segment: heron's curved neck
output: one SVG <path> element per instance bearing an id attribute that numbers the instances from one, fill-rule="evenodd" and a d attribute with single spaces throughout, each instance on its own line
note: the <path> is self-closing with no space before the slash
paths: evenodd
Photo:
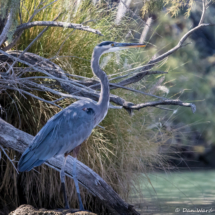
<path id="1" fill-rule="evenodd" d="M 101 111 L 101 115 L 103 115 L 101 120 L 104 118 L 107 112 L 109 104 L 109 82 L 106 74 L 99 66 L 99 59 L 101 55 L 101 54 L 94 51 L 92 55 L 91 67 L 94 74 L 100 79 L 101 87 L 101 91 L 99 100 L 97 104 L 99 107 Z"/>

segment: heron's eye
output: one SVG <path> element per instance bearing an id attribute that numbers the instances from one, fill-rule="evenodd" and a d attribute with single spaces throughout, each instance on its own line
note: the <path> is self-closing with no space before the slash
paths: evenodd
<path id="1" fill-rule="evenodd" d="M 112 46 L 114 46 L 113 42 L 111 45 Z"/>
<path id="2" fill-rule="evenodd" d="M 82 110 L 86 112 L 88 114 L 94 114 L 95 113 L 93 109 L 91 108 L 83 108 Z"/>

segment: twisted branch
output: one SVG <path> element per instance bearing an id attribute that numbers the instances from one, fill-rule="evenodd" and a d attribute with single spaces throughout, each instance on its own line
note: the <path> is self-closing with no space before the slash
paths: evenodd
<path id="1" fill-rule="evenodd" d="M 27 52 L 19 58 L 18 56 L 21 55 L 21 52 L 11 52 L 11 54 L 7 53 L 0 55 L 0 59 L 5 59 L 5 57 L 18 61 L 25 64 L 42 73 L 48 75 L 43 77 L 30 77 L 35 79 L 42 78 L 51 79 L 56 80 L 65 91 L 70 94 L 65 94 L 54 90 L 44 86 L 45 85 L 38 84 L 32 81 L 27 81 L 31 78 L 16 79 L 16 81 L 26 85 L 30 87 L 30 89 L 34 87 L 39 90 L 47 91 L 65 98 L 69 98 L 80 99 L 89 98 L 95 101 L 98 101 L 100 93 L 98 92 L 90 90 L 88 86 L 85 90 L 85 85 L 81 85 L 79 81 L 79 88 L 76 84 L 75 80 L 68 79 L 63 70 L 59 66 L 52 62 L 35 54 L 29 53 Z M 154 102 L 150 102 L 139 104 L 135 104 L 124 99 L 123 98 L 113 94 L 110 95 L 110 101 L 124 108 L 129 111 L 129 113 L 133 110 L 138 110 L 142 108 L 149 107 L 149 106 L 154 107 L 160 105 L 178 105 L 186 107 L 194 107 L 194 105 L 190 103 L 185 103 L 179 100 L 170 100 L 166 98 L 160 97 L 129 88 L 122 85 L 124 85 L 132 83 L 126 80 L 118 83 L 121 84 L 116 84 L 110 83 L 111 89 L 121 88 L 138 93 L 162 99 L 161 101 Z M 143 74 L 145 75 L 156 74 L 160 74 L 165 72 L 156 71 L 150 72 L 148 71 Z M 36 98 L 48 103 L 53 104 L 53 102 L 42 99 L 43 98 Z M 19 89 L 21 93 L 27 94 L 26 90 Z M 93 86 L 97 88 L 101 85 L 99 84 Z M 108 108 L 116 108 L 115 106 L 111 106 Z M 0 53 L 4 53 L 4 52 L 0 50 Z M 6 88 L 12 88 L 7 86 Z M 39 70 L 37 69 L 40 65 Z M 94 80 L 93 82 L 95 84 Z"/>
<path id="2" fill-rule="evenodd" d="M 77 24 L 64 22 L 50 21 L 35 21 L 33 22 L 25 23 L 18 26 L 15 32 L 15 34 L 19 32 L 20 31 L 25 30 L 32 27 L 39 26 L 46 26 L 55 27 L 72 28 L 77 30 L 81 30 L 93 33 L 98 35 L 103 36 L 103 35 L 99 30 L 93 29 L 88 26 L 85 26 L 81 24 Z"/>

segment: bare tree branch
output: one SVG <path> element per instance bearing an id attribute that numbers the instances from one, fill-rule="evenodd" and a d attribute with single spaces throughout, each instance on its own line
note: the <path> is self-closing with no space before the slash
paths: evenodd
<path id="1" fill-rule="evenodd" d="M 142 32 L 141 36 L 139 40 L 139 43 L 143 43 L 146 39 L 146 37 L 148 33 L 150 27 L 153 20 L 152 17 L 149 17 L 146 22 L 146 24 Z"/>
<path id="2" fill-rule="evenodd" d="M 139 81 L 139 77 L 137 74 L 136 78 L 132 79 L 133 80 L 128 79 L 122 80 L 124 81 L 119 82 L 112 84 L 114 83 L 110 83 L 110 88 L 111 90 L 115 89 L 120 88 L 123 86 L 125 86 L 135 83 Z M 100 89 L 100 87 L 101 87 L 99 82 L 95 80 L 88 80 L 86 81 L 80 81 L 78 82 L 84 85 L 89 86 L 91 87 L 89 88 L 96 89 Z M 159 71 L 145 71 L 144 73 L 143 71 L 142 78 L 149 75 L 158 74 L 167 74 L 167 72 Z"/>
<path id="3" fill-rule="evenodd" d="M 88 26 L 84 26 L 81 24 L 77 24 L 64 22 L 48 21 L 33 21 L 35 22 L 25 23 L 18 26 L 15 32 L 15 34 L 19 32 L 20 31 L 33 27 L 38 26 L 46 26 L 55 27 L 72 28 L 77 30 L 81 30 L 93 33 L 98 35 L 103 36 L 103 35 L 99 30 L 93 29 Z"/>
<path id="4" fill-rule="evenodd" d="M 22 58 L 20 62 L 26 62 L 25 64 L 37 69 L 34 65 L 38 62 L 43 63 L 39 66 L 43 66 L 37 71 L 41 71 L 46 74 L 50 72 L 49 77 L 43 77 L 46 78 L 50 78 L 58 81 L 63 89 L 71 95 L 60 93 L 42 85 L 39 85 L 33 82 L 26 82 L 27 85 L 35 86 L 40 89 L 51 92 L 54 94 L 64 97 L 68 97 L 78 99 L 89 98 L 97 102 L 99 98 L 99 92 L 86 90 L 80 87 L 76 87 L 73 82 L 69 82 L 63 70 L 57 65 L 51 62 L 46 59 L 43 60 L 43 58 L 35 54 L 29 53 L 25 53 Z M 183 105 L 184 103 L 180 101 L 170 100 L 169 99 L 153 95 L 136 90 L 116 84 L 110 83 L 110 87 L 120 88 L 147 95 L 163 99 L 161 101 L 156 103 L 150 102 L 146 104 L 140 104 L 139 106 L 120 97 L 116 95 L 110 94 L 110 101 L 117 105 L 121 106 L 127 110 L 132 110 L 144 108 L 150 106 L 154 107 L 155 106 L 163 104 L 166 105 L 176 105 L 177 103 L 182 106 L 187 107 L 187 105 Z M 164 72 L 156 71 L 150 72 L 148 71 L 144 73 L 144 75 L 155 74 L 160 74 Z M 126 80 L 118 83 L 126 84 L 130 83 Z M 20 52 L 11 52 L 19 56 Z M 26 91 L 20 91 L 21 92 L 26 93 Z M 12 56 L 16 59 L 19 58 Z M 22 79 L 19 80 L 23 83 Z M 44 70 L 48 68 L 50 70 Z M 45 64 L 47 61 L 48 65 Z M 115 107 L 110 107 L 111 108 L 117 108 Z M 167 100 L 169 102 L 164 102 Z M 192 105 L 191 103 L 189 107 Z M 1 60 L 1 55 L 0 58 Z M 37 77 L 40 78 L 42 77 Z"/>
<path id="5" fill-rule="evenodd" d="M 20 59 L 16 57 L 15 56 L 1 50 L 0 49 L 0 53 L 1 53 L 11 59 L 16 60 L 16 61 L 24 64 L 29 66 L 30 67 L 34 70 L 38 72 L 40 72 L 48 76 L 47 78 L 50 77 L 54 79 L 59 81 L 61 84 L 66 83 L 71 83 L 73 84 L 69 86 L 78 91 L 86 91 L 95 92 L 94 90 L 88 87 L 86 87 L 71 79 L 68 79 L 66 75 L 64 73 L 62 69 L 56 71 L 56 70 L 48 70 L 48 72 L 44 69 L 40 67 L 32 65 L 28 61 Z M 35 54 L 29 53 L 27 53 L 31 55 L 31 56 L 35 56 Z M 39 55 L 38 58 L 39 58 L 43 59 Z M 44 58 L 44 62 L 45 61 L 48 60 Z M 62 78 L 57 78 L 60 76 Z M 22 52 L 18 53 L 21 54 Z M 79 98 L 76 99 L 80 99 L 80 96 Z M 60 68 L 59 65 L 58 67 Z M 77 87 L 78 86 L 80 87 Z M 80 88 L 81 87 L 83 88 Z"/>
<path id="6" fill-rule="evenodd" d="M 8 35 L 8 30 L 9 32 L 12 22 L 13 7 L 10 11 L 10 12 L 8 16 L 7 21 L 3 30 L 0 36 L 0 46 L 3 44 L 6 39 Z"/>
<path id="7" fill-rule="evenodd" d="M 201 25 L 203 22 L 205 15 L 206 10 L 207 8 L 206 7 L 205 0 L 202 0 L 202 14 L 198 25 Z"/>
<path id="8" fill-rule="evenodd" d="M 14 34 L 14 40 L 7 46 L 2 49 L 5 51 L 6 51 L 12 48 L 17 42 L 21 36 L 24 30 L 35 26 L 39 26 L 56 27 L 73 28 L 77 30 L 81 30 L 86 31 L 97 34 L 101 36 L 103 36 L 100 31 L 93 29 L 88 26 L 84 26 L 81 24 L 75 24 L 63 22 L 45 21 L 40 21 L 30 22 L 33 18 L 41 9 L 39 10 L 36 9 L 34 13 L 29 20 L 28 23 L 25 23 L 18 26 Z M 55 20 L 61 15 L 60 13 L 56 19 L 55 17 Z M 92 21 L 92 20 L 88 21 L 83 23 L 86 23 Z M 49 4 L 56 2 L 57 0 L 54 1 Z M 37 6 L 39 7 L 42 1 L 41 1 L 39 5 Z"/>
<path id="9" fill-rule="evenodd" d="M 120 3 L 118 5 L 117 16 L 116 14 L 115 24 L 117 25 L 119 24 L 121 20 L 124 16 L 126 13 L 127 7 L 128 9 L 131 2 L 131 0 L 125 0 L 125 2 L 120 1 Z"/>
<path id="10" fill-rule="evenodd" d="M 186 107 L 191 107 L 193 113 L 195 113 L 196 109 L 196 106 L 194 104 L 190 103 L 185 103 L 179 100 L 162 100 L 162 101 L 146 102 L 147 103 L 138 104 L 134 105 L 136 104 L 130 105 L 132 104 L 128 104 L 125 108 L 136 110 L 138 110 L 142 108 L 149 107 L 149 106 L 151 107 L 161 105 L 174 105 Z"/>

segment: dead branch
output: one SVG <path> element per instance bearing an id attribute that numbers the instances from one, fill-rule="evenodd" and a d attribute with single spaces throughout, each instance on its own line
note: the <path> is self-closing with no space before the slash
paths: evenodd
<path id="1" fill-rule="evenodd" d="M 120 214 L 134 214 L 138 215 L 139 213 L 134 209 L 132 205 L 130 205 L 122 200 L 119 196 L 103 179 L 92 170 L 81 162 L 77 160 L 77 170 L 78 174 L 77 176 L 79 183 L 89 191 L 93 195 L 101 200 L 104 204 L 118 212 Z M 4 121 L 0 117 L 0 144 L 5 147 L 10 148 L 22 154 L 24 151 L 33 140 L 33 136 L 22 131 L 16 128 Z M 44 163 L 48 166 L 60 172 L 61 167 L 63 163 L 63 159 L 59 158 L 53 158 Z M 65 172 L 68 177 L 73 178 L 73 174 L 72 170 L 73 166 L 74 158 L 70 156 L 68 156 Z"/>
<path id="2" fill-rule="evenodd" d="M 26 85 L 31 87 L 33 86 L 40 90 L 44 90 L 63 97 L 68 97 L 76 99 L 83 99 L 89 98 L 97 102 L 99 98 L 99 92 L 93 91 L 88 88 L 84 89 L 85 85 L 75 86 L 76 83 L 72 82 L 72 80 L 68 81 L 68 79 L 63 70 L 57 65 L 47 59 L 41 57 L 35 54 L 30 53 L 26 52 L 19 60 L 19 56 L 22 52 L 11 52 L 4 55 L 0 55 L 1 60 L 5 59 L 5 57 L 14 59 L 23 63 L 31 67 L 37 71 L 41 72 L 41 71 L 45 74 L 49 73 L 49 77 L 45 76 L 44 78 L 50 78 L 58 81 L 63 90 L 64 90 L 70 94 L 61 93 L 49 88 L 39 84 L 32 82 L 26 81 Z M 158 105 L 161 105 L 161 101 L 155 102 L 150 102 L 142 104 L 135 104 L 124 99 L 116 95 L 112 94 L 110 96 L 110 101 L 124 108 L 129 111 L 144 108 L 150 106 L 154 107 Z M 121 88 L 138 93 L 162 99 L 162 101 L 168 100 L 168 102 L 163 102 L 162 105 L 177 105 L 177 101 L 176 103 L 175 100 L 169 100 L 169 99 L 150 94 L 137 90 L 122 86 L 130 83 L 126 80 L 118 83 L 122 84 L 122 85 L 110 83 L 111 88 L 115 87 L 116 88 Z M 147 71 L 143 75 L 158 74 L 164 73 L 163 72 L 157 71 L 151 72 Z M 186 107 L 192 107 L 193 104 L 188 103 L 190 105 L 182 105 L 187 103 L 183 103 L 182 101 L 178 101 L 178 105 Z M 28 92 L 18 89 L 25 94 Z M 38 71 L 37 69 L 36 64 L 40 66 Z M 114 106 L 110 106 L 110 108 L 117 108 Z M 45 99 L 38 98 L 42 101 Z M 5 53 L 1 49 L 0 52 Z M 23 82 L 22 78 L 19 82 Z M 4 88 L 9 88 L 8 86 Z"/>
<path id="3" fill-rule="evenodd" d="M 3 30 L 0 36 L 0 46 L 3 44 L 6 39 L 8 35 L 8 32 L 10 28 L 12 23 L 12 19 L 13 9 L 11 9 L 7 19 L 7 21 Z"/>
<path id="4" fill-rule="evenodd" d="M 141 36 L 139 40 L 139 43 L 143 43 L 146 39 L 148 32 L 153 20 L 152 17 L 149 17 L 146 22 L 146 24 L 142 32 Z"/>
<path id="5" fill-rule="evenodd" d="M 72 28 L 77 30 L 81 30 L 93 33 L 98 35 L 103 36 L 103 35 L 99 30 L 93 29 L 88 26 L 84 26 L 81 24 L 77 24 L 64 22 L 50 21 L 33 21 L 35 22 L 25 23 L 18 26 L 15 32 L 15 34 L 19 32 L 20 31 L 25 30 L 32 27 L 39 26 L 46 26 L 55 27 Z"/>
<path id="6" fill-rule="evenodd" d="M 93 29 L 88 26 L 84 26 L 81 24 L 75 24 L 63 22 L 55 22 L 55 21 L 61 14 L 58 15 L 57 18 L 54 19 L 54 21 L 39 21 L 31 22 L 31 21 L 36 14 L 42 10 L 42 8 L 38 10 L 37 7 L 34 12 L 30 18 L 29 19 L 27 23 L 22 24 L 18 26 L 14 34 L 14 38 L 12 42 L 7 46 L 3 48 L 3 51 L 6 51 L 12 48 L 17 42 L 21 36 L 25 29 L 26 29 L 37 26 L 56 27 L 73 28 L 73 29 L 86 31 L 97 34 L 101 36 L 103 36 L 103 35 L 100 31 Z M 57 1 L 58 0 L 56 0 L 43 7 L 43 9 Z M 41 1 L 38 5 L 38 8 L 42 3 Z M 92 21 L 92 20 L 88 21 L 83 23 L 86 23 Z"/>
<path id="7" fill-rule="evenodd" d="M 76 82 L 71 79 L 68 79 L 66 75 L 63 76 L 63 78 L 58 78 L 58 76 L 63 74 L 62 69 L 61 70 L 59 75 L 59 72 L 56 76 L 56 72 L 55 70 L 51 70 L 51 73 L 48 69 L 48 72 L 40 66 L 41 67 L 35 66 L 31 64 L 27 61 L 20 59 L 17 57 L 1 50 L 0 49 L 0 53 L 1 53 L 6 56 L 10 59 L 11 59 L 24 64 L 28 66 L 34 70 L 38 72 L 40 72 L 48 76 L 47 78 L 51 78 L 57 80 L 58 80 L 61 85 L 65 83 L 71 83 L 70 87 L 77 91 L 89 91 L 93 93 L 94 92 L 95 94 L 95 91 L 90 88 L 83 86 Z M 77 96 L 73 96 L 73 98 L 78 99 L 84 99 L 79 97 L 75 98 Z M 34 54 L 30 53 L 31 56 L 36 55 Z M 44 57 L 45 61 L 47 60 Z M 80 87 L 76 87 L 78 86 L 80 86 Z M 21 51 L 20 54 L 22 53 Z M 84 88 L 79 88 L 82 87 Z M 1 55 L 0 57 L 1 59 Z"/>
<path id="8" fill-rule="evenodd" d="M 126 86 L 137 82 L 140 80 L 136 80 L 138 79 L 138 77 L 137 75 L 137 79 L 132 79 L 132 81 L 131 81 L 128 79 L 122 80 L 124 81 L 119 82 L 112 84 L 114 83 L 110 83 L 110 88 L 111 90 L 119 88 L 122 88 L 122 86 Z M 99 82 L 95 80 L 91 80 L 93 79 L 85 81 L 80 81 L 78 82 L 84 85 L 89 86 L 91 87 L 89 88 L 96 89 L 100 89 L 100 87 L 101 87 Z M 167 72 L 159 71 L 146 71 L 141 75 L 144 77 L 149 75 L 160 74 L 167 74 Z"/>
<path id="9" fill-rule="evenodd" d="M 131 109 L 138 110 L 145 107 L 149 107 L 150 105 L 150 107 L 160 105 L 174 105 L 186 107 L 191 107 L 192 112 L 195 113 L 196 109 L 196 106 L 194 104 L 190 103 L 185 103 L 179 100 L 164 100 L 160 101 L 148 102 L 144 103 L 135 105 L 128 104 L 127 106 L 128 110 L 129 108 Z"/>
<path id="10" fill-rule="evenodd" d="M 205 0 L 202 0 L 202 14 L 198 25 L 201 25 L 203 22 L 205 16 L 206 8 L 207 10 Z"/>

